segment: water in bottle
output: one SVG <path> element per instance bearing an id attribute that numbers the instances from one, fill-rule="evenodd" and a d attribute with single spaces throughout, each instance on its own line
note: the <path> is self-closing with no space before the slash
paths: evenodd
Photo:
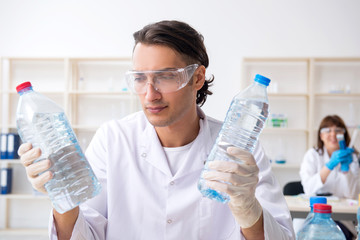
<path id="1" fill-rule="evenodd" d="M 303 231 L 304 231 L 305 226 L 307 225 L 314 216 L 314 204 L 321 203 L 326 204 L 327 202 L 327 201 L 326 197 L 320 196 L 314 196 L 310 197 L 310 202 L 309 200 L 310 206 L 310 211 L 302 225 L 299 231 L 297 232 L 299 233 Z"/>
<path id="2" fill-rule="evenodd" d="M 67 118 L 64 113 L 63 109 L 50 99 L 37 92 L 33 91 L 32 86 L 30 82 L 24 82 L 16 87 L 20 97 L 16 114 L 16 121 L 18 132 L 23 142 L 30 142 L 33 146 L 41 149 L 42 155 L 36 161 L 47 159 L 51 160 L 51 166 L 49 170 L 53 173 L 53 178 L 44 185 L 46 189 L 53 206 L 57 212 L 62 213 L 72 209 L 82 203 L 98 194 L 101 187 L 87 160 L 80 147 L 74 132 L 71 127 Z"/>
<path id="3" fill-rule="evenodd" d="M 346 240 L 344 235 L 339 226 L 332 220 L 331 215 L 331 205 L 325 204 L 314 204 L 314 217 L 310 221 L 304 228 L 304 231 L 298 232 L 296 240 Z"/>
<path id="4" fill-rule="evenodd" d="M 233 98 L 225 119 L 219 134 L 206 162 L 203 173 L 208 170 L 208 162 L 215 160 L 230 161 L 238 161 L 227 154 L 227 147 L 234 146 L 240 148 L 253 154 L 253 152 L 259 136 L 265 124 L 268 114 L 268 99 L 266 89 L 270 82 L 270 79 L 257 74 L 252 84 Z M 226 193 L 221 193 L 207 187 L 204 179 L 201 176 L 198 183 L 198 187 L 203 196 L 225 203 L 229 201 L 229 197 Z"/>

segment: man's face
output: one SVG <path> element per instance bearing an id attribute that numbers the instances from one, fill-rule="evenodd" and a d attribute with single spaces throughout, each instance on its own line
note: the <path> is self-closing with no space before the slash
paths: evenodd
<path id="1" fill-rule="evenodd" d="M 144 112 L 150 123 L 156 127 L 165 127 L 177 124 L 182 124 L 186 123 L 186 119 L 194 112 L 191 111 L 196 111 L 196 94 L 199 87 L 195 84 L 191 84 L 191 80 L 188 85 L 178 91 L 167 93 L 161 93 L 155 90 L 151 84 L 147 84 L 147 91 L 143 94 L 139 94 L 139 98 Z M 133 55 L 133 60 L 134 70 L 138 71 L 157 70 L 161 70 L 175 68 L 181 68 L 186 67 L 186 64 L 176 52 L 169 47 L 157 45 L 147 45 L 139 43 L 135 47 Z M 193 78 L 194 82 L 197 71 L 194 72 Z"/>

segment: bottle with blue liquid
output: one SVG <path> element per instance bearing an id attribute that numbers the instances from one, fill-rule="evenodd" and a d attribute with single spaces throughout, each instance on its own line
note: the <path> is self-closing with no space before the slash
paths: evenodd
<path id="1" fill-rule="evenodd" d="M 225 203 L 229 201 L 230 199 L 228 195 L 209 188 L 202 177 L 203 173 L 208 170 L 207 163 L 214 160 L 227 161 L 238 161 L 227 154 L 227 147 L 234 146 L 240 148 L 253 154 L 258 138 L 264 126 L 269 113 L 269 109 L 267 91 L 267 87 L 270 83 L 270 79 L 258 74 L 257 74 L 252 84 L 244 90 L 237 94 L 232 101 L 219 134 L 207 160 L 198 183 L 198 187 L 203 196 Z"/>
<path id="2" fill-rule="evenodd" d="M 331 205 L 325 204 L 321 204 L 317 203 L 319 204 L 314 204 L 314 216 L 305 227 L 303 231 L 297 234 L 297 240 L 346 240 L 345 236 L 338 225 L 335 223 L 331 217 L 332 210 Z"/>
<path id="3" fill-rule="evenodd" d="M 25 82 L 15 87 L 20 97 L 17 108 L 16 117 L 16 121 L 18 132 L 23 142 L 27 142 L 32 143 L 33 147 L 40 147 L 42 154 L 35 162 L 47 159 L 51 160 L 51 166 L 49 170 L 53 173 L 53 178 L 44 185 L 46 189 L 53 206 L 57 212 L 62 213 L 66 212 L 98 194 L 100 192 L 101 186 L 91 168 L 81 149 L 74 132 L 62 108 L 54 102 L 40 93 L 33 91 L 32 86 L 30 82 Z"/>
<path id="4" fill-rule="evenodd" d="M 336 137 L 339 144 L 340 149 L 345 150 L 347 147 L 345 140 L 344 134 L 337 134 Z M 341 163 L 340 168 L 342 172 L 348 172 L 349 170 L 349 164 Z"/>

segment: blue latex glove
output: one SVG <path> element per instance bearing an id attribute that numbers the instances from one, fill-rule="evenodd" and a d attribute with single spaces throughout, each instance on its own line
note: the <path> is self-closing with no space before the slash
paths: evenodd
<path id="1" fill-rule="evenodd" d="M 344 172 L 348 172 L 349 170 L 349 165 L 352 163 L 353 159 L 352 154 L 354 151 L 354 149 L 350 148 L 346 148 L 351 150 L 348 151 L 353 150 L 344 158 L 346 158 L 345 160 L 341 162 L 341 171 Z"/>
<path id="2" fill-rule="evenodd" d="M 330 160 L 325 164 L 328 169 L 332 170 L 340 163 L 345 163 L 345 170 L 346 168 L 346 162 L 347 164 L 347 168 L 348 170 L 348 166 L 352 161 L 352 154 L 354 150 L 351 148 L 347 148 L 345 149 L 341 149 L 336 151 L 332 153 Z"/>

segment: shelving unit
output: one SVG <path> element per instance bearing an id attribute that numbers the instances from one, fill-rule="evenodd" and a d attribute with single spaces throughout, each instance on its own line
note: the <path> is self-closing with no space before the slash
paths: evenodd
<path id="1" fill-rule="evenodd" d="M 280 128 L 266 126 L 260 137 L 261 142 L 267 154 L 273 162 L 272 166 L 275 173 L 282 185 L 291 180 L 300 180 L 298 173 L 305 152 L 316 144 L 316 132 L 321 120 L 327 115 L 336 114 L 343 118 L 351 133 L 360 123 L 360 58 L 244 58 L 243 62 L 241 84 L 242 89 L 250 84 L 256 74 L 261 74 L 270 78 L 271 82 L 268 89 L 270 112 L 277 114 L 286 114 L 288 119 L 288 127 Z M 280 158 L 285 158 L 286 164 L 277 164 L 273 161 Z M 359 138 L 354 147 L 360 148 Z"/>
<path id="2" fill-rule="evenodd" d="M 27 81 L 31 82 L 34 90 L 51 98 L 63 108 L 78 138 L 81 147 L 85 150 L 98 127 L 108 120 L 121 118 L 131 113 L 141 109 L 137 96 L 128 91 L 124 79 L 125 72 L 131 68 L 131 58 L 20 58 L 2 57 L 0 67 L 0 97 L 1 101 L 0 108 L 1 117 L 0 122 L 0 128 L 3 133 L 16 132 L 15 115 L 19 97 L 15 90 L 16 86 L 21 83 Z M 47 232 L 48 219 L 51 206 L 50 202 L 46 196 L 35 194 L 27 180 L 25 171 L 19 160 L 0 160 L 0 166 L 8 165 L 13 168 L 13 179 L 12 194 L 0 195 L 0 237 L 7 234 L 38 234 L 46 236 Z M 32 204 L 32 208 L 26 208 L 29 206 L 28 201 Z"/>

